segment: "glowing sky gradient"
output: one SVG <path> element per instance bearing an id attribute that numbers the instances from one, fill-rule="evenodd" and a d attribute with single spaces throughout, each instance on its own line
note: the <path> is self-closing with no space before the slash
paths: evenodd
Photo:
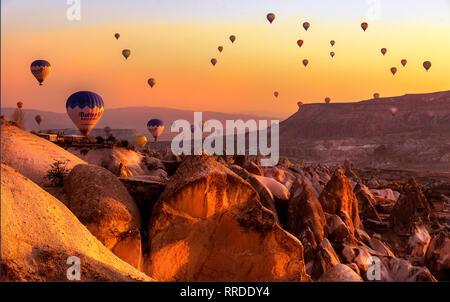
<path id="1" fill-rule="evenodd" d="M 327 95 L 335 102 L 357 101 L 371 98 L 374 91 L 386 96 L 450 90 L 450 0 L 413 1 L 380 1 L 380 15 L 374 19 L 371 10 L 373 1 L 357 0 L 290 1 L 286 0 L 159 0 L 147 1 L 81 0 L 81 21 L 68 21 L 66 17 L 66 0 L 11 0 L 2 2 L 1 64 L 2 106 L 12 107 L 20 99 L 28 108 L 64 112 L 67 96 L 79 90 L 90 90 L 102 95 L 106 109 L 131 106 L 152 106 L 227 112 L 278 112 L 291 113 L 297 110 L 297 102 L 322 102 Z M 46 59 L 52 64 L 52 73 L 40 88 L 29 70 L 30 63 L 36 59 Z M 270 11 L 278 16 L 271 26 L 264 17 Z M 131 49 L 131 56 L 127 61 L 120 55 L 123 48 Z M 426 59 L 434 64 L 428 73 L 423 69 L 422 63 Z M 154 77 L 158 81 L 152 90 L 147 84 L 148 77 Z M 300 25 L 305 21 L 311 22 L 311 27 L 306 33 Z M 360 27 L 362 21 L 369 22 L 369 29 L 364 33 Z M 238 38 L 233 45 L 228 39 L 230 34 L 235 34 Z M 306 58 L 311 62 L 306 69 L 300 62 Z M 399 62 L 403 57 L 409 61 L 404 69 Z M 296 44 L 298 38 L 306 41 L 300 49 Z M 217 57 L 218 64 L 213 68 L 209 60 Z M 381 47 L 387 47 L 388 53 L 383 57 L 380 52 Z M 394 66 L 399 69 L 394 77 L 389 69 Z M 281 94 L 277 100 L 272 95 L 276 89 Z M 117 41 L 113 35 L 118 31 L 122 37 Z M 218 45 L 225 46 L 222 54 L 217 51 Z M 334 51 L 337 55 L 331 60 L 329 51 Z M 332 38 L 337 42 L 333 48 L 329 43 Z"/>

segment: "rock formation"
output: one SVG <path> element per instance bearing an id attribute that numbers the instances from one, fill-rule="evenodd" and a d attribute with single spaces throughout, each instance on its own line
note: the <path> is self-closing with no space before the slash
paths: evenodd
<path id="1" fill-rule="evenodd" d="M 350 229 L 351 233 L 353 233 L 355 228 L 359 228 L 361 223 L 359 215 L 358 202 L 351 185 L 344 173 L 343 169 L 337 169 L 319 197 L 319 200 L 325 212 L 338 215 Z"/>
<path id="2" fill-rule="evenodd" d="M 311 280 L 306 273 L 303 258 L 303 248 L 300 241 L 285 231 L 277 224 L 273 214 L 261 206 L 258 195 L 251 186 L 234 173 L 210 157 L 205 156 L 187 157 L 167 185 L 165 190 L 155 206 L 149 228 L 149 246 L 150 254 L 146 262 L 145 271 L 149 275 L 163 281 L 302 281 Z"/>
<path id="3" fill-rule="evenodd" d="M 2 162 L 17 170 L 23 175 L 30 179 L 39 185 L 49 185 L 50 181 L 46 177 L 47 173 L 50 169 L 52 164 L 56 161 L 66 162 L 66 166 L 69 171 L 76 165 L 85 163 L 83 160 L 51 142 L 47 140 L 13 126 L 6 126 L 1 126 L 1 154 Z"/>
<path id="4" fill-rule="evenodd" d="M 322 207 L 316 196 L 310 187 L 299 179 L 293 184 L 291 191 L 292 193 L 288 204 L 286 230 L 288 231 L 298 238 L 300 238 L 301 234 L 309 227 L 314 235 L 316 242 L 321 242 L 324 237 L 324 227 L 326 224 L 326 219 L 322 209 Z"/>
<path id="5" fill-rule="evenodd" d="M 430 223 L 432 216 L 432 209 L 430 204 L 420 189 L 417 183 L 414 179 L 410 179 L 408 183 L 404 185 L 403 192 L 393 207 L 391 215 L 391 221 L 395 231 L 401 234 L 410 234 L 417 223 L 421 223 L 425 224 Z"/>
<path id="6" fill-rule="evenodd" d="M 71 265 L 66 263 L 69 257 L 76 256 L 81 260 L 81 281 L 115 281 L 152 280 L 116 256 L 98 241 L 63 204 L 31 181 L 10 167 L 2 163 L 1 168 L 1 273 L 2 281 L 67 281 L 67 270 Z"/>
<path id="7" fill-rule="evenodd" d="M 122 183 L 109 171 L 101 167 L 90 165 L 77 165 L 73 169 L 65 181 L 64 188 L 67 195 L 68 207 L 77 217 L 91 232 L 95 236 L 109 249 L 122 259 L 131 264 L 136 268 L 140 268 L 142 259 L 141 252 L 141 238 L 140 234 L 141 218 L 138 208 L 130 195 Z"/>

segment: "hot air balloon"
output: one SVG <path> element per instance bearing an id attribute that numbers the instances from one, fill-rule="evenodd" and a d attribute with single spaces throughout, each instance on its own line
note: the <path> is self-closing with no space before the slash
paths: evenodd
<path id="1" fill-rule="evenodd" d="M 335 41 L 333 40 L 330 41 L 331 46 L 334 46 L 335 45 Z"/>
<path id="2" fill-rule="evenodd" d="M 384 56 L 387 52 L 387 49 L 386 48 L 383 48 L 382 47 L 381 52 Z"/>
<path id="3" fill-rule="evenodd" d="M 380 94 L 378 93 L 374 93 L 373 95 L 374 99 L 378 99 L 380 96 Z"/>
<path id="4" fill-rule="evenodd" d="M 308 22 L 304 22 L 303 24 L 303 28 L 305 29 L 306 32 L 309 28 L 310 26 L 310 23 Z"/>
<path id="5" fill-rule="evenodd" d="M 334 52 L 330 52 L 330 56 L 333 58 L 335 55 L 335 53 Z"/>
<path id="6" fill-rule="evenodd" d="M 148 80 L 148 84 L 152 89 L 153 87 L 154 86 L 156 82 L 154 78 L 149 78 Z"/>
<path id="7" fill-rule="evenodd" d="M 397 68 L 395 67 L 393 67 L 390 69 L 392 74 L 395 75 L 397 71 Z"/>
<path id="8" fill-rule="evenodd" d="M 305 58 L 302 62 L 305 67 L 308 65 L 309 61 L 306 59 Z"/>
<path id="9" fill-rule="evenodd" d="M 115 35 L 114 35 L 117 40 L 120 38 L 120 34 L 119 33 L 115 33 Z"/>
<path id="10" fill-rule="evenodd" d="M 423 64 L 423 66 L 426 70 L 427 71 L 430 69 L 431 65 L 432 65 L 430 61 L 425 61 Z"/>
<path id="11" fill-rule="evenodd" d="M 147 143 L 147 137 L 145 136 L 137 136 L 136 139 L 136 144 L 141 147 L 144 147 Z"/>
<path id="12" fill-rule="evenodd" d="M 219 46 L 218 48 L 219 52 L 222 52 L 223 50 L 223 46 Z"/>
<path id="13" fill-rule="evenodd" d="M 402 58 L 401 63 L 403 66 L 404 68 L 406 66 L 407 62 L 407 60 L 405 59 L 403 59 Z"/>
<path id="14" fill-rule="evenodd" d="M 297 43 L 297 44 L 300 48 L 303 44 L 305 42 L 302 40 L 298 40 Z"/>
<path id="15" fill-rule="evenodd" d="M 275 90 L 274 95 L 277 99 L 279 95 L 279 93 L 280 92 L 276 91 Z"/>
<path id="16" fill-rule="evenodd" d="M 122 53 L 126 60 L 130 55 L 131 53 L 132 52 L 128 49 L 124 49 L 122 52 Z"/>
<path id="17" fill-rule="evenodd" d="M 42 115 L 36 115 L 35 118 L 35 120 L 39 126 L 42 122 L 43 120 L 44 119 Z"/>
<path id="18" fill-rule="evenodd" d="M 103 130 L 105 131 L 107 137 L 109 137 L 110 134 L 112 130 L 109 126 L 105 126 Z"/>
<path id="19" fill-rule="evenodd" d="M 303 106 L 303 102 L 300 101 L 298 102 L 297 103 L 299 109 L 299 111 L 302 106 Z"/>
<path id="20" fill-rule="evenodd" d="M 216 65 L 217 61 L 217 59 L 213 58 L 211 59 L 211 63 L 214 67 Z"/>
<path id="21" fill-rule="evenodd" d="M 23 102 L 19 101 L 20 102 L 16 102 L 18 103 L 16 104 L 18 108 L 22 108 L 23 106 Z"/>
<path id="22" fill-rule="evenodd" d="M 73 122 L 84 136 L 87 136 L 94 127 L 101 117 L 104 111 L 104 104 L 102 98 L 97 94 L 93 92 L 85 91 L 80 91 L 71 95 L 68 99 L 66 103 L 66 109 L 69 116 Z"/>
<path id="23" fill-rule="evenodd" d="M 155 142 L 156 142 L 158 137 L 160 136 L 164 129 L 164 122 L 158 119 L 153 119 L 149 121 L 148 120 L 147 127 L 148 130 L 154 138 Z"/>
<path id="24" fill-rule="evenodd" d="M 396 107 L 392 107 L 391 106 L 390 111 L 393 117 L 394 116 L 397 114 L 398 110 Z"/>
<path id="25" fill-rule="evenodd" d="M 368 27 L 368 23 L 364 22 L 360 24 L 362 25 L 361 26 L 364 31 L 366 31 L 366 30 Z"/>
<path id="26" fill-rule="evenodd" d="M 272 25 L 272 21 L 273 22 L 275 18 L 275 14 L 271 13 L 270 13 L 268 14 L 267 15 L 267 19 Z"/>
<path id="27" fill-rule="evenodd" d="M 331 102 L 331 99 L 328 97 L 325 98 L 325 103 L 328 104 Z"/>
<path id="28" fill-rule="evenodd" d="M 232 43 L 234 43 L 236 39 L 236 36 L 235 35 L 231 35 L 229 38 Z"/>
<path id="29" fill-rule="evenodd" d="M 41 86 L 43 82 L 50 73 L 51 71 L 51 66 L 49 62 L 44 60 L 37 60 L 32 63 L 30 68 L 32 73 L 34 76 L 38 81 L 40 86 Z"/>

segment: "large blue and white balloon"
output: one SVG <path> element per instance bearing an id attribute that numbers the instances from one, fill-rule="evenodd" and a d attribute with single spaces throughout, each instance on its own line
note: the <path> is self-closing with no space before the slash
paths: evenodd
<path id="1" fill-rule="evenodd" d="M 94 127 L 101 117 L 104 111 L 104 104 L 102 98 L 97 94 L 92 92 L 86 91 L 80 91 L 71 95 L 66 102 L 66 106 L 67 112 L 69 116 L 73 122 L 84 136 L 87 136 Z"/>
<path id="2" fill-rule="evenodd" d="M 153 119 L 149 121 L 148 120 L 147 126 L 148 130 L 154 138 L 156 142 L 158 140 L 156 139 L 160 136 L 164 129 L 164 124 L 162 120 L 158 119 Z"/>
<path id="3" fill-rule="evenodd" d="M 43 82 L 50 73 L 51 71 L 51 66 L 49 62 L 45 60 L 37 60 L 32 63 L 30 67 L 31 71 L 34 76 L 38 81 L 40 86 L 41 86 Z"/>

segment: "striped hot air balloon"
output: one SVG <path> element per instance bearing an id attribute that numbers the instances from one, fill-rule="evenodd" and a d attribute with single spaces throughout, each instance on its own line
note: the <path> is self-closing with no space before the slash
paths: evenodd
<path id="1" fill-rule="evenodd" d="M 147 122 L 147 128 L 150 133 L 154 138 L 155 142 L 156 142 L 158 137 L 160 136 L 164 129 L 164 124 L 162 120 L 158 119 L 153 119 Z"/>
<path id="2" fill-rule="evenodd" d="M 84 136 L 87 136 L 94 127 L 101 117 L 104 111 L 104 104 L 102 98 L 97 94 L 93 92 L 85 91 L 80 91 L 71 95 L 68 99 L 66 103 L 66 107 L 67 113 L 73 122 Z"/>
<path id="3" fill-rule="evenodd" d="M 42 86 L 42 84 L 51 71 L 51 66 L 49 62 L 45 60 L 37 60 L 32 63 L 30 67 L 31 71 L 34 76 L 38 81 L 40 86 Z"/>

